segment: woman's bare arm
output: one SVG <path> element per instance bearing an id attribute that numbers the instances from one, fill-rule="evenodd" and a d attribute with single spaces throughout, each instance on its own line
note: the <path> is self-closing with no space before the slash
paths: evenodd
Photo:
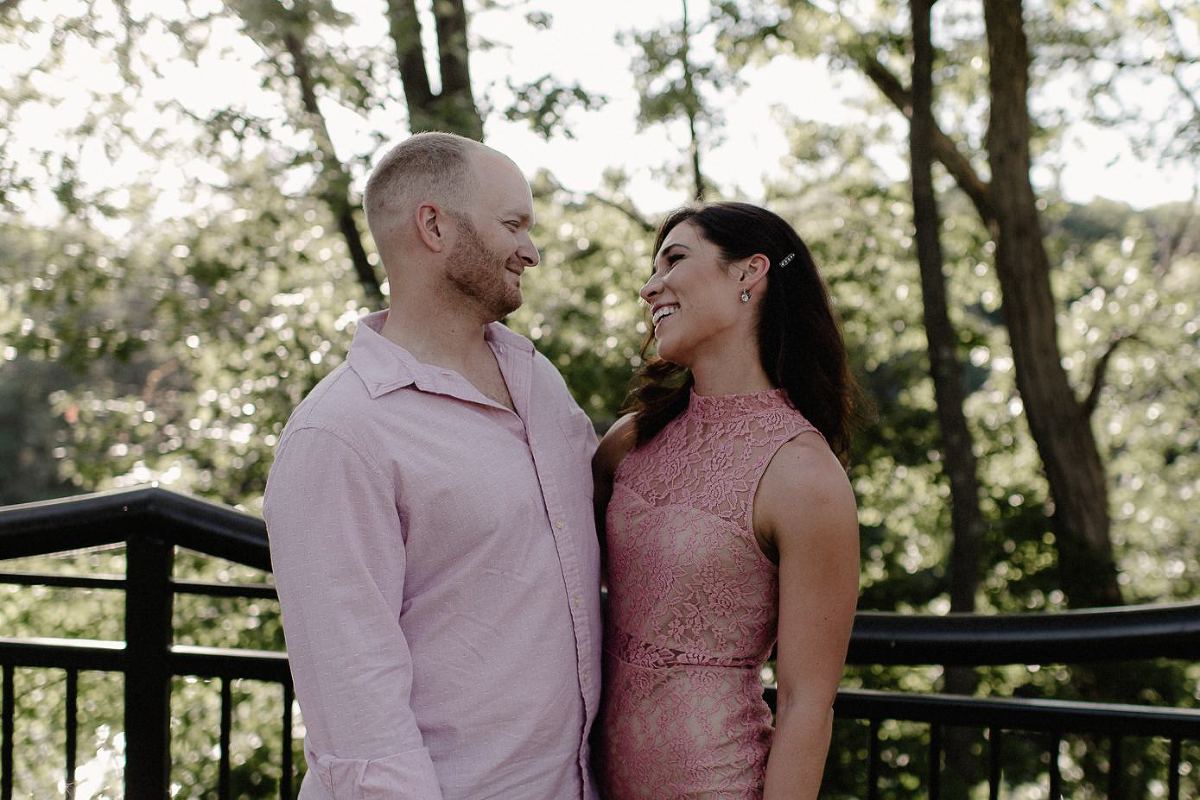
<path id="1" fill-rule="evenodd" d="M 843 668 L 858 595 L 859 579 L 858 525 L 854 495 L 843 468 L 817 434 L 803 434 L 781 448 L 764 474 L 756 496 L 754 511 L 755 529 L 779 556 L 779 612 L 776 672 L 778 686 L 775 734 L 767 768 L 764 800 L 817 799 L 832 731 L 832 707 Z"/>

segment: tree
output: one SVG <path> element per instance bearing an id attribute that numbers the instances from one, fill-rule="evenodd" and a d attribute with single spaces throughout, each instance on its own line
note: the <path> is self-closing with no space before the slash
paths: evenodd
<path id="1" fill-rule="evenodd" d="M 294 80 L 301 106 L 295 111 L 300 128 L 310 131 L 314 145 L 314 161 L 320 166 L 316 192 L 327 205 L 344 240 L 359 283 L 372 305 L 383 303 L 381 283 L 370 260 L 356 215 L 360 210 L 360 200 L 351 193 L 352 174 L 337 156 L 319 101 L 319 90 L 345 82 L 346 69 L 337 63 L 316 64 L 310 47 L 315 25 L 346 25 L 347 16 L 323 0 L 305 0 L 284 5 L 272 0 L 242 0 L 229 6 L 245 22 L 245 30 L 273 57 L 272 62 L 282 77 Z M 474 101 L 469 68 L 468 17 L 462 0 L 440 0 L 433 5 L 441 83 L 440 93 L 431 91 L 415 0 L 388 0 L 387 22 L 405 95 L 410 131 L 439 130 L 454 132 L 476 140 L 483 140 L 483 122 Z M 351 83 L 348 99 L 361 106 L 367 100 L 364 91 Z"/>
<path id="2" fill-rule="evenodd" d="M 469 68 L 468 19 L 463 0 L 437 0 L 433 5 L 441 83 L 441 92 L 433 93 L 425 66 L 425 55 L 421 39 L 421 27 L 414 0 L 387 0 L 389 30 L 395 49 L 409 114 L 409 125 L 412 132 L 439 130 L 456 133 L 479 141 L 483 139 L 483 121 L 475 103 Z"/>
<path id="3" fill-rule="evenodd" d="M 246 32 L 272 56 L 271 62 L 282 80 L 294 80 L 301 106 L 293 112 L 299 128 L 310 133 L 314 147 L 313 160 L 319 166 L 314 192 L 325 203 L 344 241 L 356 276 L 369 302 L 378 305 L 383 299 L 381 283 L 369 259 L 356 216 L 357 203 L 351 192 L 352 176 L 337 156 L 326 120 L 318 103 L 318 88 L 328 81 L 322 80 L 322 72 L 329 72 L 329 67 L 318 69 L 310 52 L 310 42 L 315 24 L 323 19 L 333 24 L 345 24 L 345 17 L 321 0 L 303 0 L 285 5 L 269 0 L 241 0 L 228 6 L 242 18 Z"/>
<path id="4" fill-rule="evenodd" d="M 930 13 L 935 0 L 911 0 L 913 54 L 910 150 L 915 236 L 921 279 L 923 316 L 945 465 L 951 489 L 951 523 L 953 539 L 950 563 L 950 608 L 956 612 L 973 612 L 979 580 L 979 563 L 984 523 L 979 506 L 979 486 L 971 436 L 965 415 L 962 371 L 958 355 L 958 336 L 948 314 L 943 259 L 940 238 L 940 215 L 933 182 L 933 50 L 930 28 Z"/>
<path id="5" fill-rule="evenodd" d="M 1018 41 L 1013 19 L 1020 19 L 1019 5 L 993 3 L 987 16 L 989 43 L 1001 35 L 1006 46 L 989 48 L 996 61 L 989 70 L 993 129 L 986 138 L 993 175 L 991 183 L 980 177 L 974 162 L 935 122 L 930 138 L 933 152 L 972 203 L 996 243 L 996 268 L 1004 291 L 1003 311 L 1010 338 L 1024 409 L 1049 482 L 1063 587 L 1076 606 L 1121 603 L 1109 530 L 1106 479 L 1085 403 L 1077 398 L 1060 363 L 1055 318 L 1056 305 L 1049 284 L 1049 263 L 1041 233 L 1041 221 L 1029 178 L 1029 147 L 1033 133 L 1027 116 L 1028 54 L 1022 22 Z M 913 105 L 911 94 L 881 59 L 879 54 L 904 40 L 886 31 L 859 31 L 846 16 L 837 16 L 811 2 L 788 3 L 798 17 L 825 19 L 837 52 L 859 68 L 897 109 L 911 118 Z M 1012 204 L 1001 211 L 999 194 Z M 1016 56 L 1007 44 L 1020 49 Z M 994 184 L 1005 180 L 1004 189 Z"/>
<path id="6" fill-rule="evenodd" d="M 640 102 L 638 121 L 641 126 L 682 121 L 686 124 L 688 137 L 688 166 L 686 170 L 691 186 L 690 192 L 692 199 L 701 201 L 706 197 L 708 184 L 701 166 L 701 154 L 713 144 L 721 118 L 704 94 L 704 89 L 717 90 L 736 83 L 736 74 L 724 69 L 715 61 L 705 62 L 698 61 L 693 51 L 696 35 L 691 25 L 687 0 L 681 0 L 681 17 L 678 25 L 669 25 L 664 29 L 633 33 L 626 36 L 637 48 L 637 56 L 633 63 L 633 71 Z"/>
<path id="7" fill-rule="evenodd" d="M 358 220 L 356 191 L 380 145 L 401 135 L 412 112 L 382 3 L 348 22 L 344 3 L 230 3 L 206 16 L 172 18 L 170 8 L 96 0 L 58 18 L 39 16 L 39 0 L 28 0 L 0 19 L 0 41 L 29 56 L 0 81 L 0 175 L 0 415 L 9 422 L 0 442 L 0 494 L 9 502 L 150 480 L 255 510 L 278 432 L 297 401 L 342 359 L 349 329 L 370 304 L 326 186 L 332 175 Z M 940 0 L 932 21 L 936 119 L 930 147 L 946 167 L 931 168 L 948 333 L 937 333 L 912 234 L 932 228 L 891 163 L 920 138 L 918 87 L 894 81 L 912 126 L 865 80 L 862 105 L 847 124 L 819 124 L 782 111 L 778 117 L 790 151 L 767 177 L 763 202 L 794 223 L 813 249 L 841 315 L 853 361 L 880 413 L 856 443 L 851 476 L 861 504 L 864 608 L 942 612 L 958 608 L 961 571 L 951 568 L 958 491 L 942 422 L 942 386 L 960 384 L 966 426 L 974 442 L 986 555 L 975 597 L 981 610 L 1046 610 L 1064 605 L 1041 465 L 1018 399 L 987 218 L 995 217 L 981 123 L 990 100 L 978 89 L 986 64 L 983 19 L 973 1 Z M 1062 366 L 1088 409 L 1109 468 L 1114 540 L 1129 601 L 1192 597 L 1200 588 L 1200 562 L 1191 541 L 1200 451 L 1196 331 L 1200 329 L 1200 239 L 1194 207 L 1180 204 L 1139 212 L 1119 202 L 1067 203 L 1050 188 L 1041 191 L 1040 223 L 1054 286 Z M 575 395 L 602 430 L 614 418 L 646 330 L 635 292 L 648 273 L 653 226 L 628 195 L 626 178 L 615 168 L 597 185 L 564 188 L 548 173 L 533 180 L 543 262 L 526 283 L 526 305 L 508 320 L 560 368 Z M 888 75 L 905 75 L 911 34 L 901 4 L 886 0 L 873 18 L 783 13 L 792 5 L 739 4 L 756 13 L 716 28 L 690 15 L 688 62 L 705 114 L 697 117 L 701 166 L 715 139 L 730 72 L 753 83 L 757 65 L 809 51 L 805 32 L 838 38 L 848 96 L 863 71 L 846 54 L 860 41 Z M 1090 56 L 1048 13 L 1066 2 L 1055 0 L 1024 22 L 1039 69 L 1030 74 L 1032 99 L 1052 71 L 1097 70 L 1137 42 L 1128 35 Z M 527 121 L 545 137 L 565 136 L 564 123 L 590 103 L 555 72 L 512 90 L 517 102 L 479 114 Z M 162 92 L 156 76 L 196 61 L 197 73 L 224 59 L 223 45 L 247 55 L 247 83 L 261 89 L 256 100 L 199 105 L 187 90 Z M 54 95 L 65 52 L 117 53 L 111 78 L 122 90 L 73 107 Z M 180 634 L 196 644 L 235 644 L 250 615 L 197 599 Z M 993 691 L 1077 697 L 1078 672 L 1068 684 L 1058 669 L 1031 674 L 982 669 L 977 674 Z M 91 148 L 113 160 L 139 149 L 152 165 L 113 190 L 85 183 L 82 156 Z M 38 599 L 5 606 L 6 631 L 46 635 L 21 621 L 34 613 L 88 636 L 87 620 L 66 604 Z M 24 106 L 53 106 L 64 130 L 21 151 L 15 138 Z M 867 688 L 935 689 L 944 674 L 934 669 L 852 673 Z M 206 687 L 185 688 L 187 752 L 205 753 Z M 182 210 L 159 213 L 155 171 L 167 172 L 188 164 Z M 1170 684 L 1138 686 L 1146 702 L 1193 703 L 1196 670 Z M 678 20 L 658 33 L 674 56 L 648 84 L 654 93 L 680 77 Z M 848 787 L 859 776 L 861 740 L 847 733 L 831 751 Z M 1057 131 L 1043 115 L 1031 122 L 1030 159 L 1043 166 Z M 183 795 L 201 796 L 212 772 L 201 757 L 179 767 Z M 934 380 L 934 341 L 947 341 L 961 376 Z M 49 220 L 20 216 L 40 186 L 63 213 Z M 60 770 L 47 768 L 39 783 L 17 785 L 18 794 L 51 794 Z M 127 123 L 133 110 L 162 112 L 149 133 Z M 322 128 L 338 134 L 349 117 L 361 126 L 357 135 L 322 145 Z M 273 612 L 263 610 L 261 647 L 275 647 Z M 678 164 L 682 195 L 695 189 L 690 156 Z M 352 24 L 367 24 L 380 35 L 357 45 Z M 493 80 L 473 87 L 478 99 L 504 94 Z M 685 115 L 660 122 L 690 141 Z M 23 469 L 20 458 L 49 460 L 41 470 Z M 48 689 L 28 702 L 60 706 Z M 59 760 L 47 728 L 45 764 Z M 226 569 L 182 559 L 187 571 Z M 151 108 L 137 93 L 168 99 Z M 913 760 L 897 776 L 924 768 Z"/>
<path id="8" fill-rule="evenodd" d="M 996 243 L 996 266 L 1005 298 L 1004 312 L 1016 366 L 1017 381 L 1032 433 L 1038 444 L 1051 488 L 1064 587 L 1076 605 L 1118 605 L 1123 603 L 1110 536 L 1107 480 L 1086 406 L 1077 398 L 1066 376 L 1057 339 L 1056 304 L 1050 284 L 1050 262 L 1044 243 L 1036 196 L 1030 181 L 1030 126 L 1027 95 L 1029 54 L 1020 0 L 985 0 L 984 7 L 988 40 L 991 111 L 987 139 L 995 217 L 988 222 Z"/>
<path id="9" fill-rule="evenodd" d="M 949 480 L 952 540 L 949 570 L 950 611 L 960 613 L 975 612 L 985 523 L 979 503 L 980 491 L 973 439 L 966 420 L 962 369 L 958 354 L 958 336 L 948 313 L 940 228 L 940 213 L 933 180 L 933 65 L 935 56 L 931 35 L 931 11 L 936 0 L 910 0 L 913 52 L 912 77 L 912 110 L 909 135 L 913 210 L 918 265 L 921 277 L 922 307 L 945 468 Z M 952 765 L 946 780 L 948 796 L 967 797 L 968 787 L 975 782 L 970 734 L 960 729 L 947 731 L 947 762 Z M 943 687 L 949 693 L 972 695 L 978 683 L 973 668 L 947 667 Z"/>

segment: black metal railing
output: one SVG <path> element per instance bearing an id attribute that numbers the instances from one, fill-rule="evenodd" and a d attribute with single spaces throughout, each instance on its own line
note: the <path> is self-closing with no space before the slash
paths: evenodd
<path id="1" fill-rule="evenodd" d="M 292 687 L 285 653 L 175 645 L 171 617 L 176 593 L 231 597 L 274 597 L 273 587 L 172 580 L 174 552 L 177 546 L 268 572 L 270 568 L 265 528 L 261 520 L 230 508 L 152 487 L 0 508 L 0 559 L 47 555 L 124 543 L 126 571 L 124 576 L 75 576 L 21 573 L 0 573 L 0 583 L 124 591 L 125 642 L 0 637 L 0 664 L 3 670 L 3 742 L 0 746 L 0 800 L 11 800 L 13 793 L 15 688 L 12 681 L 15 667 L 64 669 L 66 677 L 66 751 L 64 765 L 66 796 L 71 798 L 75 787 L 78 672 L 89 670 L 124 674 L 125 796 L 131 800 L 165 797 L 169 795 L 171 682 L 176 675 L 216 679 L 221 683 L 218 795 L 230 798 L 230 734 L 232 719 L 231 681 L 245 679 L 279 683 L 283 701 L 281 797 L 293 797 L 292 732 Z"/>
<path id="2" fill-rule="evenodd" d="M 294 788 L 292 691 L 285 653 L 175 644 L 171 615 L 177 594 L 254 598 L 274 598 L 270 585 L 233 585 L 171 579 L 176 546 L 269 572 L 270 568 L 265 528 L 260 518 L 152 486 L 0 509 L 0 559 L 47 555 L 123 543 L 127 551 L 125 576 L 0 573 L 0 583 L 124 591 L 125 642 L 0 637 L 2 696 L 0 711 L 0 800 L 10 800 L 13 794 L 15 699 L 14 672 L 18 667 L 65 670 L 65 755 L 63 763 L 67 798 L 72 798 L 76 766 L 79 672 L 91 670 L 124 674 L 125 796 L 134 800 L 168 796 L 170 762 L 170 686 L 176 675 L 220 681 L 218 797 L 231 797 L 230 747 L 233 709 L 232 681 L 247 679 L 279 684 L 283 702 L 280 796 L 291 800 Z M 931 616 L 864 612 L 857 615 L 848 661 L 856 665 L 1050 665 L 1160 658 L 1200 660 L 1200 602 L 1045 614 Z M 1122 741 L 1129 736 L 1160 737 L 1169 744 L 1167 797 L 1179 798 L 1184 742 L 1200 742 L 1200 710 L 1015 698 L 984 698 L 846 689 L 839 693 L 834 711 L 839 719 L 864 721 L 868 739 L 862 793 L 869 798 L 880 796 L 880 724 L 891 721 L 922 723 L 928 730 L 927 796 L 936 800 L 941 792 L 943 731 L 952 725 L 986 730 L 989 796 L 999 798 L 1005 766 L 1003 741 L 1012 732 L 1033 733 L 1044 740 L 1051 798 L 1061 796 L 1059 753 L 1064 736 L 1082 734 L 1109 738 L 1108 795 L 1121 797 Z M 774 689 L 766 689 L 767 701 L 774 705 Z"/>

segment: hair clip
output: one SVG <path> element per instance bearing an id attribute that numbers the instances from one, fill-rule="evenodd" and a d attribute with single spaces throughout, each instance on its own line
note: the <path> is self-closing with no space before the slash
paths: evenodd
<path id="1" fill-rule="evenodd" d="M 784 256 L 779 263 L 779 268 L 783 268 L 787 266 L 795 257 L 795 253 L 791 252 Z"/>

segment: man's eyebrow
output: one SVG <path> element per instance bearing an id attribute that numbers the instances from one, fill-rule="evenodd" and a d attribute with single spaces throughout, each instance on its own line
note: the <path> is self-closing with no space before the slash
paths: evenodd
<path id="1" fill-rule="evenodd" d="M 531 214 L 522 211 L 514 210 L 504 211 L 502 215 L 505 218 L 514 218 L 523 224 L 533 228 L 534 220 Z"/>

